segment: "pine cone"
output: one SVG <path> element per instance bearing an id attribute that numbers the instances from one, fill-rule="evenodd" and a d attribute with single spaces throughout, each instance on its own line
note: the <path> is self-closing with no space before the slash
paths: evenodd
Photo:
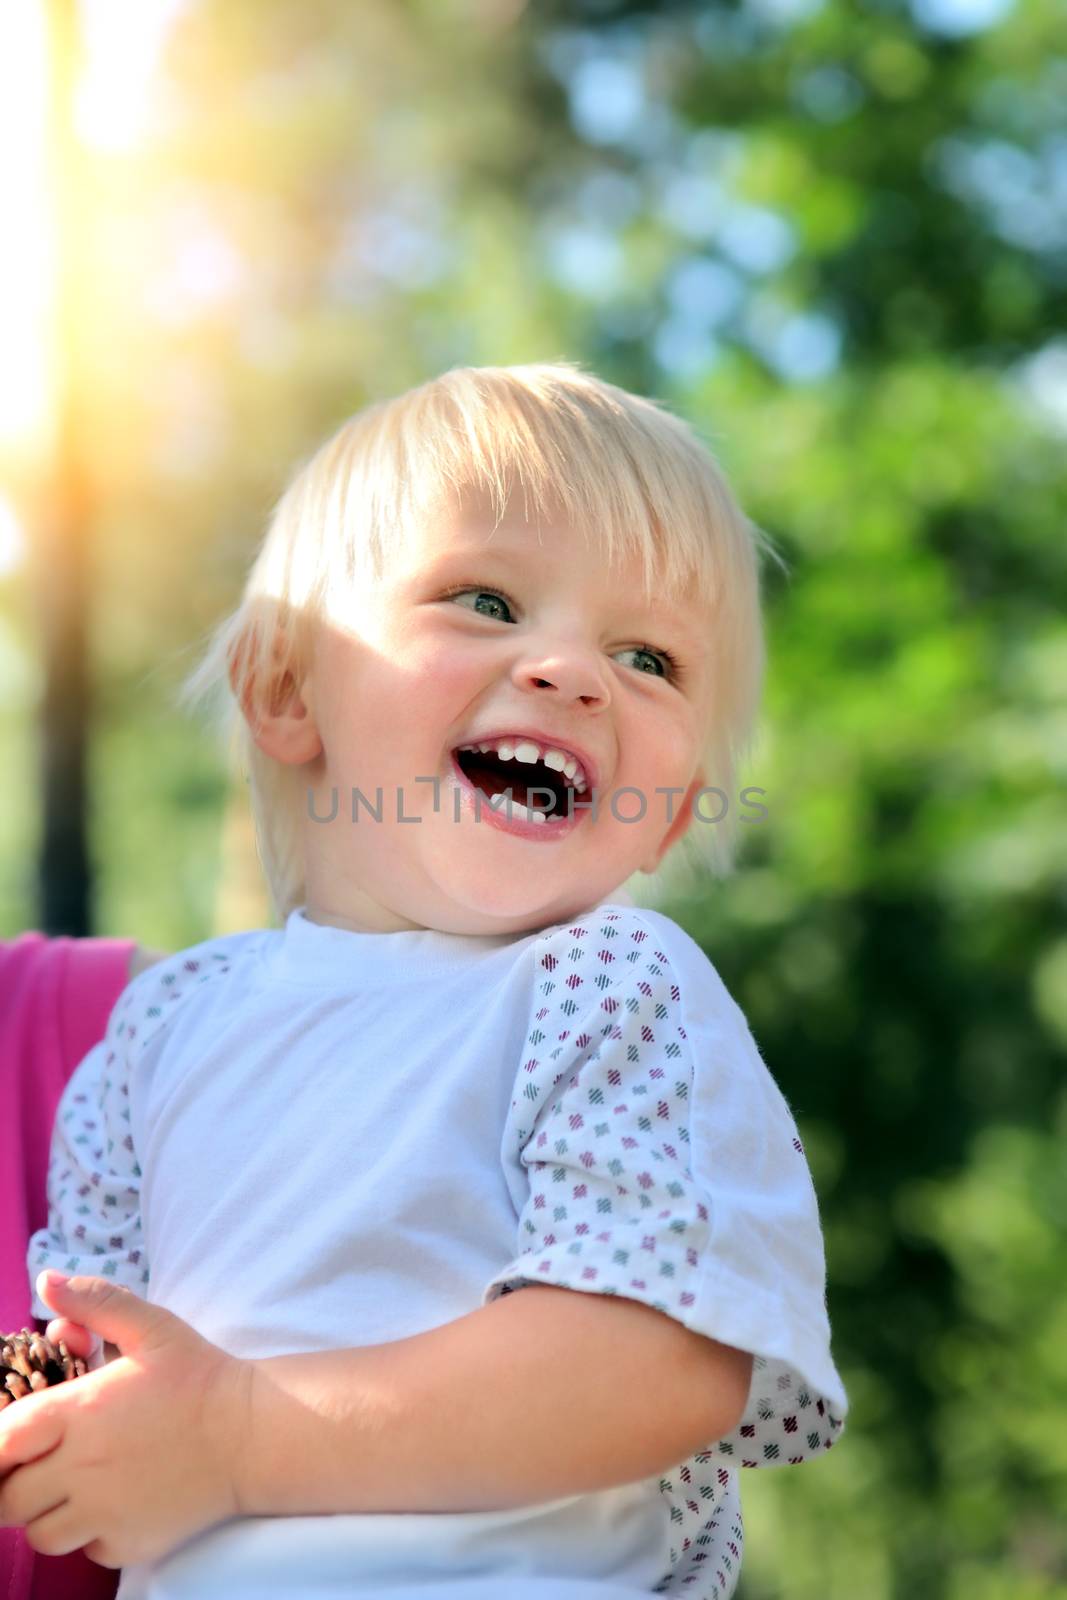
<path id="1" fill-rule="evenodd" d="M 0 1410 L 31 1393 L 84 1375 L 88 1369 L 84 1360 L 71 1356 L 63 1340 L 56 1345 L 48 1337 L 24 1326 L 20 1333 L 4 1335 L 0 1352 Z"/>

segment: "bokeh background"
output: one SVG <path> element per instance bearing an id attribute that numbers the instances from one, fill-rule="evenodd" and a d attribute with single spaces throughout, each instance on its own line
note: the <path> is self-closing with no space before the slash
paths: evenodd
<path id="1" fill-rule="evenodd" d="M 744 1600 L 1034 1600 L 1067 1596 L 1067 931 L 1067 624 L 1067 337 L 1067 65 L 1063 11 L 1051 0 L 752 0 L 646 4 L 612 0 L 96 0 L 6 0 L 0 16 L 0 160 L 5 194 L 0 293 L 0 936 L 64 919 L 62 851 L 48 898 L 40 882 L 45 812 L 87 815 L 91 928 L 170 949 L 265 920 L 243 795 L 211 738 L 172 703 L 208 628 L 235 601 L 247 561 L 289 471 L 344 415 L 454 364 L 568 358 L 669 404 L 700 429 L 789 566 L 766 574 L 771 665 L 763 737 L 745 778 L 767 790 L 768 822 L 748 829 L 737 874 L 719 886 L 675 880 L 664 905 L 706 948 L 742 1006 L 801 1127 L 825 1221 L 834 1347 L 853 1405 L 845 1439 L 817 1465 L 745 1474 Z M 71 751 L 87 750 L 84 798 Z"/>

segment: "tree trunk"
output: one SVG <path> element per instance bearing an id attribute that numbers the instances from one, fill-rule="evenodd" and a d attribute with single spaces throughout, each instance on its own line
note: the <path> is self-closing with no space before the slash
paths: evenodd
<path id="1" fill-rule="evenodd" d="M 49 934 L 83 935 L 91 931 L 91 878 L 88 852 L 86 766 L 90 695 L 87 643 L 87 571 L 91 511 L 81 419 L 80 320 L 85 313 L 85 276 L 90 268 L 84 219 L 87 207 L 83 161 L 73 127 L 74 92 L 79 62 L 79 30 L 76 0 L 49 0 L 47 7 L 51 72 L 51 161 L 56 249 L 54 408 L 53 452 L 40 506 L 36 543 L 44 680 L 40 730 L 42 823 L 39 862 L 39 924 Z"/>

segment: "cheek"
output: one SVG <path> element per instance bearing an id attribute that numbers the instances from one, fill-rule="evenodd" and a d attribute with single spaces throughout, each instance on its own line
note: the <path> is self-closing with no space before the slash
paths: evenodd
<path id="1" fill-rule="evenodd" d="M 425 639 L 414 642 L 405 660 L 412 692 L 421 706 L 443 710 L 450 718 L 464 715 L 468 710 L 471 698 L 479 693 L 491 676 L 485 651 L 470 651 L 457 646 L 456 640 Z"/>
<path id="2" fill-rule="evenodd" d="M 410 637 L 404 640 L 382 641 L 380 650 L 341 678 L 341 692 L 334 683 L 325 708 L 335 764 L 387 772 L 391 782 L 396 770 L 430 757 L 440 745 L 463 731 L 484 680 L 473 658 L 437 642 Z"/>
<path id="3" fill-rule="evenodd" d="M 695 765 L 697 748 L 694 730 L 686 718 L 663 715 L 644 722 L 643 737 L 637 739 L 638 767 L 646 772 L 652 787 L 659 783 L 677 783 L 690 780 Z"/>

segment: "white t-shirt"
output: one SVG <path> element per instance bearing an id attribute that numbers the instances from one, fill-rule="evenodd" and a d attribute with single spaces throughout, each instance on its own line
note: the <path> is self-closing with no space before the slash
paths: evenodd
<path id="1" fill-rule="evenodd" d="M 296 910 L 283 928 L 211 940 L 152 967 L 123 991 L 103 1040 L 77 1067 L 59 1105 L 48 1180 L 49 1224 L 31 1239 L 27 1268 L 105 1275 L 188 1321 L 201 1335 L 241 1358 L 379 1344 L 425 1332 L 533 1281 L 640 1300 L 698 1331 L 756 1355 L 742 1423 L 672 1471 L 615 1489 L 507 1511 L 228 1519 L 158 1562 L 124 1570 L 118 1600 L 293 1600 L 323 1596 L 508 1600 L 619 1600 L 642 1591 L 723 1600 L 737 1587 L 743 1541 L 736 1469 L 798 1462 L 820 1454 L 839 1436 L 848 1403 L 831 1355 L 818 1205 L 795 1122 L 738 1009 L 703 951 L 676 923 L 657 912 L 608 902 L 569 922 L 521 937 L 474 937 L 429 931 L 358 933 L 314 924 Z"/>

